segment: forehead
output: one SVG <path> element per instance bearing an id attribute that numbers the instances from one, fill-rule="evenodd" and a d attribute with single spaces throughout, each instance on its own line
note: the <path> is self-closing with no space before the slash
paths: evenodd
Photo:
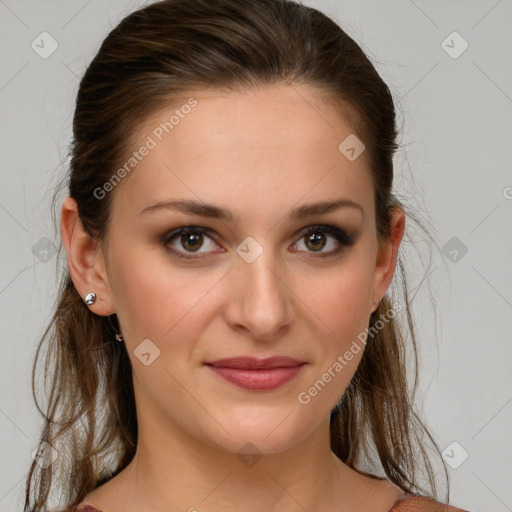
<path id="1" fill-rule="evenodd" d="M 151 202 L 186 197 L 219 203 L 243 214 L 242 209 L 252 206 L 262 210 L 263 199 L 279 199 L 280 205 L 295 204 L 303 198 L 306 202 L 344 196 L 365 204 L 368 209 L 373 198 L 372 184 L 365 151 L 356 160 L 349 160 L 340 149 L 340 144 L 350 136 L 354 137 L 354 130 L 341 110 L 322 91 L 295 84 L 271 86 L 248 92 L 239 92 L 220 90 L 205 90 L 195 91 L 154 112 L 141 124 L 134 137 L 133 152 L 146 147 L 140 159 L 121 188 L 118 203 L 139 211 Z M 245 201 L 249 196 L 255 200 L 249 203 Z"/>

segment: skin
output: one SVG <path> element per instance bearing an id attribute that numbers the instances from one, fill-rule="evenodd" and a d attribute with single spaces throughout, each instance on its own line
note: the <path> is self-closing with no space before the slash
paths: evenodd
<path id="1" fill-rule="evenodd" d="M 304 86 L 275 85 L 253 92 L 204 91 L 193 96 L 199 104 L 150 152 L 113 192 L 110 232 L 102 245 L 87 235 L 78 220 L 75 200 L 67 197 L 61 208 L 61 227 L 71 276 L 82 298 L 91 290 L 99 296 L 90 314 L 118 316 L 133 370 L 139 432 L 136 458 L 120 474 L 88 495 L 85 501 L 105 512 L 167 512 L 171 510 L 232 511 L 387 511 L 403 492 L 388 481 L 368 478 L 347 467 L 330 451 L 329 414 L 355 374 L 363 349 L 306 405 L 297 400 L 299 393 L 309 389 L 368 326 L 369 318 L 391 283 L 405 226 L 405 213 L 398 207 L 393 214 L 390 240 L 378 244 L 371 177 L 365 153 L 350 162 L 337 147 L 353 130 L 318 91 Z M 283 354 L 307 362 L 295 379 L 272 391 L 249 391 L 230 384 L 202 364 L 206 361 L 242 355 L 265 357 Z M 230 209 L 237 223 L 169 210 L 140 215 L 142 209 L 161 200 L 192 199 Z M 165 234 L 185 225 L 210 227 L 215 236 L 204 235 L 198 252 L 181 243 L 179 234 L 168 247 L 200 257 L 191 261 L 170 253 L 160 240 Z M 341 198 L 353 200 L 364 209 L 344 208 L 296 220 L 289 217 L 290 210 L 304 204 Z M 353 246 L 341 246 L 334 236 L 316 231 L 326 245 L 319 248 L 321 258 L 302 233 L 313 224 L 333 224 L 356 238 Z M 135 149 L 175 110 L 175 105 L 152 114 L 137 133 Z M 159 349 L 161 355 L 146 367 L 133 352 L 147 338 Z M 264 251 L 250 264 L 235 250 L 250 235 Z M 249 467 L 236 455 L 250 441 L 263 457 Z"/>

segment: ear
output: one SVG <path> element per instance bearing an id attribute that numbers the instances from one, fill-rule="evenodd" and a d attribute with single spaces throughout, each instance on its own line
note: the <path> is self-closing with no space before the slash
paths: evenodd
<path id="1" fill-rule="evenodd" d="M 79 217 L 76 201 L 69 197 L 64 200 L 61 210 L 61 235 L 67 254 L 68 268 L 74 284 L 82 299 L 90 292 L 94 292 L 97 297 L 96 302 L 89 306 L 90 310 L 101 316 L 107 316 L 115 313 L 112 297 L 107 275 L 103 250 L 98 240 L 91 238 L 85 230 Z"/>
<path id="2" fill-rule="evenodd" d="M 390 233 L 390 238 L 380 243 L 376 261 L 376 266 L 374 275 L 373 294 L 373 301 L 377 303 L 371 305 L 370 312 L 374 312 L 378 306 L 378 302 L 385 294 L 392 280 L 395 270 L 399 247 L 403 237 L 405 228 L 405 214 L 401 207 L 395 207 L 392 213 Z"/>

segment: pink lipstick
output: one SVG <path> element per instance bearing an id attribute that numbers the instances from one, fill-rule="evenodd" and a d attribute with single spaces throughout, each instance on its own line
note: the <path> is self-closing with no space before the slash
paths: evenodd
<path id="1" fill-rule="evenodd" d="M 266 391 L 278 388 L 291 380 L 298 375 L 302 367 L 307 363 L 288 357 L 281 356 L 264 359 L 260 359 L 249 357 L 243 357 L 223 359 L 205 363 L 210 369 L 229 382 L 245 389 Z"/>

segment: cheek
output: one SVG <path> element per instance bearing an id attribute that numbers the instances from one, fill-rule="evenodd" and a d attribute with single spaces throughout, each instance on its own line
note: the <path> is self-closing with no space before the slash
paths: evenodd
<path id="1" fill-rule="evenodd" d="M 197 315 L 203 313 L 209 302 L 208 295 L 222 275 L 217 272 L 192 273 L 190 269 L 178 269 L 165 261 L 165 257 L 158 255 L 154 258 L 132 255 L 128 257 L 125 252 L 124 257 L 120 258 L 114 269 L 113 292 L 116 298 L 116 310 L 130 342 L 135 345 L 145 338 L 154 339 L 160 346 L 169 345 L 172 339 L 183 339 L 181 335 L 183 331 L 190 333 L 198 328 Z"/>
<path id="2" fill-rule="evenodd" d="M 370 315 L 369 308 L 371 298 L 372 282 L 372 273 L 370 268 L 354 261 L 347 261 L 346 265 L 342 264 L 328 272 L 324 271 L 311 275 L 303 275 L 296 282 L 296 289 L 301 291 L 297 294 L 315 315 L 320 323 L 333 335 L 344 337 L 348 334 L 353 334 L 358 328 L 366 326 Z"/>
<path id="3" fill-rule="evenodd" d="M 178 283 L 171 285 L 159 277 L 158 268 L 151 265 L 144 264 L 128 258 L 123 261 L 119 260 L 116 265 L 113 292 L 116 298 L 116 311 L 123 327 L 131 338 L 151 337 L 154 327 L 158 326 L 158 318 L 162 323 L 167 319 L 161 314 L 165 311 L 175 311 L 179 304 L 176 298 L 175 287 Z"/>
<path id="4" fill-rule="evenodd" d="M 315 314 L 310 314 L 313 324 L 312 328 L 316 334 L 315 347 L 315 363 L 297 397 L 298 402 L 312 414 L 321 415 L 326 409 L 331 410 L 343 394 L 353 377 L 364 353 L 369 317 L 368 306 L 370 299 L 371 285 L 367 272 L 346 272 L 341 270 L 335 278 L 319 280 L 316 293 L 310 293 L 304 301 Z"/>
<path id="5" fill-rule="evenodd" d="M 301 290 L 298 294 L 306 306 L 305 311 L 312 322 L 311 330 L 316 340 L 315 358 L 318 364 L 313 369 L 308 385 L 312 385 L 311 395 L 308 391 L 305 399 L 314 397 L 316 393 L 322 396 L 315 401 L 334 406 L 352 378 L 363 355 L 370 315 L 369 308 L 372 286 L 372 270 L 369 265 L 369 260 L 353 255 L 330 272 L 322 271 L 296 281 L 297 290 Z"/>

